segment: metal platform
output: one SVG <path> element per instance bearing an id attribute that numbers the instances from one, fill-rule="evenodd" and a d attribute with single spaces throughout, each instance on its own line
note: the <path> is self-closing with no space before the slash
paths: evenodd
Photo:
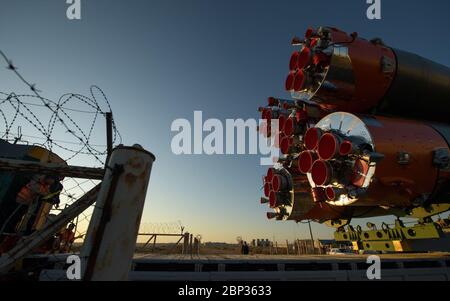
<path id="1" fill-rule="evenodd" d="M 238 255 L 206 255 L 202 256 L 176 255 L 137 255 L 133 261 L 132 270 L 129 275 L 129 280 L 136 281 L 284 281 L 356 281 L 367 280 L 366 272 L 369 266 L 366 262 L 368 255 L 352 255 L 332 256 L 328 255 L 306 256 L 281 256 L 259 255 L 242 256 Z M 450 254 L 444 253 L 434 254 L 381 254 L 381 276 L 383 280 L 450 281 Z M 64 270 L 48 269 L 41 273 L 40 280 L 62 280 L 64 276 Z"/>

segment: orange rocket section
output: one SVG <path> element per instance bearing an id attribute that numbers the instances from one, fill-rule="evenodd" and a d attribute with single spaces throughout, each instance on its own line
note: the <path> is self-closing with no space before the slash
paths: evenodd
<path id="1" fill-rule="evenodd" d="M 286 90 L 293 92 L 293 96 L 302 99 L 310 99 L 314 96 L 320 100 L 320 105 L 326 109 L 330 109 L 357 112 L 364 112 L 371 108 L 375 107 L 388 90 L 394 78 L 396 71 L 396 61 L 394 52 L 389 48 L 376 41 L 371 42 L 357 37 L 356 33 L 350 35 L 335 28 L 321 28 L 316 31 L 310 29 L 306 35 L 300 51 L 293 52 L 290 62 L 290 72 L 286 81 Z"/>
<path id="2" fill-rule="evenodd" d="M 432 204 L 447 204 L 450 198 L 450 128 L 448 116 L 450 116 L 450 68 L 411 53 L 389 47 L 379 38 L 367 40 L 332 27 L 309 28 L 302 39 L 294 38 L 291 44 L 296 48 L 289 60 L 289 72 L 285 82 L 285 89 L 290 93 L 292 100 L 270 97 L 267 106 L 259 109 L 265 121 L 266 138 L 275 135 L 275 146 L 280 149 L 281 156 L 263 179 L 264 195 L 260 202 L 269 205 L 268 219 L 301 221 L 309 218 L 320 222 L 331 220 L 386 215 L 406 216 L 415 208 L 425 208 Z M 272 132 L 273 120 L 278 120 L 278 132 Z"/>
<path id="3" fill-rule="evenodd" d="M 433 163 L 436 150 L 449 150 L 449 146 L 442 136 L 433 128 L 425 123 L 409 120 L 391 119 L 383 117 L 375 117 L 377 125 L 367 125 L 375 146 L 375 151 L 383 155 L 383 159 L 377 163 L 375 177 L 369 189 L 367 198 L 360 204 L 369 204 L 380 203 L 390 206 L 410 206 L 415 202 L 424 201 L 433 191 L 442 177 L 448 177 L 445 173 L 439 171 L 439 167 Z"/>

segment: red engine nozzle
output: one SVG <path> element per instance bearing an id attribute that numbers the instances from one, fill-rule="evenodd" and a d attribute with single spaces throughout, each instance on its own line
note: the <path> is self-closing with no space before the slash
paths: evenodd
<path id="1" fill-rule="evenodd" d="M 305 75 L 303 71 L 299 69 L 295 75 L 293 84 L 292 89 L 295 91 L 300 91 L 303 89 L 305 81 Z"/>
<path id="2" fill-rule="evenodd" d="M 282 132 L 283 132 L 286 124 L 287 118 L 284 114 L 281 114 L 278 120 L 279 120 L 279 131 Z"/>
<path id="3" fill-rule="evenodd" d="M 291 146 L 293 142 L 293 141 L 292 137 L 288 137 L 286 136 L 282 138 L 280 142 L 280 149 L 283 155 L 284 154 L 288 154 Z"/>
<path id="4" fill-rule="evenodd" d="M 311 175 L 314 182 L 317 186 L 323 186 L 327 185 L 331 181 L 332 175 L 332 168 L 329 162 L 322 160 L 316 160 L 313 164 L 313 165 L 311 169 Z"/>
<path id="5" fill-rule="evenodd" d="M 320 139 L 318 146 L 318 151 L 319 157 L 323 160 L 329 160 L 333 158 L 338 154 L 339 150 L 340 142 L 340 138 L 331 133 L 325 133 Z"/>
<path id="6" fill-rule="evenodd" d="M 298 61 L 300 56 L 300 52 L 299 51 L 295 51 L 291 56 L 289 65 L 289 69 L 292 71 L 296 70 L 298 65 Z"/>
<path id="7" fill-rule="evenodd" d="M 267 183 L 267 181 L 264 185 L 264 195 L 267 197 L 271 196 L 270 195 L 271 187 L 270 183 Z"/>
<path id="8" fill-rule="evenodd" d="M 300 51 L 297 62 L 297 67 L 298 69 L 302 69 L 306 67 L 310 62 L 311 60 L 311 56 L 312 52 L 310 48 L 308 47 L 302 47 L 304 48 Z"/>
<path id="9" fill-rule="evenodd" d="M 339 147 L 339 153 L 341 156 L 345 156 L 350 154 L 351 153 L 353 149 L 353 145 L 351 141 L 346 140 L 342 142 Z"/>
<path id="10" fill-rule="evenodd" d="M 275 169 L 273 168 L 269 168 L 267 172 L 266 178 L 266 182 L 271 183 L 275 174 Z"/>
<path id="11" fill-rule="evenodd" d="M 289 181 L 287 177 L 284 175 L 278 174 L 274 176 L 272 183 L 273 190 L 276 192 L 279 192 L 289 190 Z"/>
<path id="12" fill-rule="evenodd" d="M 326 195 L 327 199 L 333 201 L 331 200 L 335 200 L 336 196 L 336 193 L 334 188 L 332 187 L 327 187 L 325 190 Z"/>
<path id="13" fill-rule="evenodd" d="M 315 152 L 311 151 L 304 151 L 299 155 L 298 160 L 298 168 L 301 173 L 305 174 L 311 171 L 312 166 L 314 162 L 317 158 L 317 154 Z"/>
<path id="14" fill-rule="evenodd" d="M 284 133 L 288 136 L 290 136 L 298 134 L 301 132 L 301 127 L 296 117 L 291 117 L 287 119 L 284 125 Z"/>
<path id="15" fill-rule="evenodd" d="M 320 139 L 322 135 L 322 131 L 318 128 L 309 128 L 306 132 L 304 137 L 304 141 L 305 147 L 307 150 L 315 150 L 318 145 Z"/>
<path id="16" fill-rule="evenodd" d="M 286 79 L 285 85 L 285 89 L 288 91 L 293 91 L 294 89 L 294 84 L 296 73 L 296 71 L 291 71 L 288 75 Z"/>

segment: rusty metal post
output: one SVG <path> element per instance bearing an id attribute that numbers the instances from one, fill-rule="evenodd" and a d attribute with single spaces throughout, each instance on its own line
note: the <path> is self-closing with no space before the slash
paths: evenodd
<path id="1" fill-rule="evenodd" d="M 184 233 L 183 250 L 183 255 L 184 255 L 188 254 L 189 238 L 190 236 L 188 232 L 187 232 L 185 233 Z"/>
<path id="2" fill-rule="evenodd" d="M 311 220 L 308 220 L 308 223 L 310 235 L 312 244 L 313 252 L 313 254 L 315 254 L 314 245 L 314 240 L 311 224 Z"/>
<path id="3" fill-rule="evenodd" d="M 190 234 L 189 243 L 189 251 L 191 258 L 193 254 L 193 234 Z"/>
<path id="4" fill-rule="evenodd" d="M 91 280 L 110 281 L 127 280 L 135 250 L 138 233 L 152 166 L 155 159 L 154 155 L 146 151 L 139 144 L 132 147 L 120 146 L 114 149 L 110 157 L 102 184 L 83 247 L 81 251 L 83 280 Z"/>
<path id="5" fill-rule="evenodd" d="M 154 235 L 154 237 L 152 249 L 152 253 L 156 252 L 155 251 L 157 236 L 158 235 Z"/>

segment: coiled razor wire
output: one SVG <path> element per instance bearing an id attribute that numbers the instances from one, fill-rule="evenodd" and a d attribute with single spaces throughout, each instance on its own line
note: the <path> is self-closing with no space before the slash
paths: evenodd
<path id="1" fill-rule="evenodd" d="M 103 143 L 94 142 L 95 137 L 94 133 L 99 122 L 103 120 L 102 116 L 108 112 L 112 112 L 110 104 L 105 94 L 99 87 L 94 85 L 90 87 L 89 96 L 73 93 L 64 94 L 56 101 L 43 97 L 35 85 L 26 80 L 7 56 L 0 49 L 0 61 L 6 62 L 6 69 L 12 72 L 31 92 L 27 94 L 0 91 L 0 139 L 8 141 L 25 142 L 40 145 L 59 156 L 67 162 L 77 157 L 87 157 L 104 166 L 107 154 L 107 146 Z M 98 184 L 98 180 L 71 178 L 67 177 L 62 181 L 63 190 L 60 194 L 60 204 L 52 209 L 48 218 L 57 215 L 81 197 Z M 71 248 L 71 252 L 79 252 L 84 240 L 95 205 L 95 203 L 79 215 L 72 221 L 75 225 L 75 240 Z M 122 138 L 115 123 L 112 119 L 113 135 L 113 144 L 122 144 Z M 77 115 L 82 117 L 81 123 L 76 120 Z M 61 157 L 60 151 L 67 155 Z M 22 134 L 22 127 L 26 133 Z"/>
<path id="2" fill-rule="evenodd" d="M 40 136 L 27 136 L 33 140 L 39 139 L 43 141 L 42 145 L 52 152 L 55 146 L 69 153 L 67 157 L 63 158 L 66 162 L 80 155 L 86 155 L 90 156 L 103 165 L 105 164 L 104 159 L 107 154 L 106 145 L 92 144 L 92 138 L 94 130 L 99 121 L 98 117 L 112 111 L 108 99 L 103 91 L 99 87 L 94 85 L 90 87 L 90 96 L 73 93 L 68 93 L 64 94 L 56 101 L 43 97 L 35 84 L 32 84 L 24 78 L 9 58 L 0 49 L 0 56 L 6 63 L 6 68 L 15 74 L 18 79 L 27 87 L 31 90 L 32 94 L 17 94 L 13 92 L 8 93 L 0 91 L 0 120 L 4 125 L 4 130 L 0 129 L 0 139 L 10 140 L 13 133 L 13 127 L 18 125 L 19 116 L 36 130 Z M 69 137 L 75 138 L 75 141 L 68 141 L 65 139 L 53 139 L 56 130 L 60 126 Z M 113 131 L 113 144 L 120 144 L 122 139 L 113 119 L 112 123 Z M 86 120 L 89 115 L 91 121 L 80 125 L 80 122 L 76 122 L 73 116 L 74 113 L 82 114 Z M 49 116 L 46 119 L 39 115 L 32 107 L 44 108 Z M 106 111 L 101 107 L 99 97 L 106 107 Z M 80 106 L 87 109 L 80 109 Z"/>

